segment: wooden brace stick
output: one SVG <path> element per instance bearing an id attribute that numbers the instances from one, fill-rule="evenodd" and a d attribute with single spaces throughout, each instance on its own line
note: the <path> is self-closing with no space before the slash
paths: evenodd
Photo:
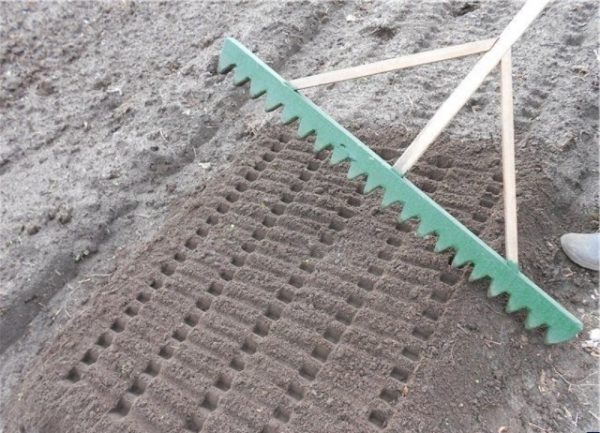
<path id="1" fill-rule="evenodd" d="M 311 76 L 295 79 L 290 81 L 291 85 L 298 90 L 336 82 L 348 80 L 407 68 L 480 53 L 488 51 L 494 44 L 496 39 L 492 38 L 449 47 L 442 48 L 372 63 L 323 73 Z"/>
<path id="2" fill-rule="evenodd" d="M 500 62 L 503 56 L 518 39 L 541 12 L 550 0 L 529 0 L 515 16 L 501 34 L 492 48 L 486 52 L 448 98 L 439 108 L 433 116 L 397 161 L 394 165 L 394 169 L 404 176 L 469 99 L 496 65 Z"/>
<path id="3" fill-rule="evenodd" d="M 505 249 L 506 259 L 518 264 L 518 244 L 517 221 L 516 184 L 514 131 L 513 104 L 511 52 L 510 48 L 502 58 L 500 67 L 501 83 L 502 139 L 502 162 L 503 184 L 505 231 Z"/>

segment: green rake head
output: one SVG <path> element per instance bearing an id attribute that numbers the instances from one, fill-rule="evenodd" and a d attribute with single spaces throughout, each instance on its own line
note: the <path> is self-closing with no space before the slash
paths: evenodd
<path id="1" fill-rule="evenodd" d="M 367 180 L 363 192 L 368 193 L 379 187 L 383 189 L 383 208 L 397 203 L 403 206 L 399 218 L 400 222 L 414 217 L 419 220 L 417 232 L 419 236 L 435 235 L 437 239 L 435 250 L 439 252 L 452 248 L 456 253 L 452 263 L 455 267 L 472 264 L 471 281 L 487 277 L 492 280 L 487 295 L 495 296 L 505 293 L 510 297 L 505 310 L 510 313 L 524 309 L 528 312 L 524 327 L 531 329 L 544 326 L 546 330 L 545 342 L 551 344 L 567 341 L 575 337 L 582 329 L 582 323 L 519 271 L 517 264 L 504 259 L 407 179 L 394 170 L 390 165 L 308 99 L 299 93 L 287 82 L 235 39 L 227 38 L 222 49 L 219 64 L 219 72 L 224 73 L 234 70 L 234 85 L 242 85 L 250 80 L 250 95 L 254 99 L 266 93 L 266 110 L 270 111 L 282 107 L 282 121 L 287 124 L 299 119 L 298 135 L 303 138 L 315 133 L 314 152 L 331 149 L 330 164 L 336 164 L 345 161 L 349 162 L 348 179 L 364 176 Z"/>

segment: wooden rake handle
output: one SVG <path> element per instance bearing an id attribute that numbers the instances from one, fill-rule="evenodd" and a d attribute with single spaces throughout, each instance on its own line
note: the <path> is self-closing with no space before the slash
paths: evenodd
<path id="1" fill-rule="evenodd" d="M 498 64 L 509 49 L 520 37 L 551 0 L 529 0 L 515 16 L 501 34 L 491 49 L 486 52 L 448 98 L 439 108 L 433 116 L 393 166 L 400 175 L 405 175 L 443 130 L 479 87 L 487 76 Z"/>
<path id="2" fill-rule="evenodd" d="M 298 78 L 290 81 L 290 84 L 297 90 L 343 81 L 374 75 L 417 66 L 432 63 L 480 53 L 488 51 L 494 44 L 497 39 L 486 39 L 454 46 L 446 47 L 367 64 L 323 73 L 306 77 Z"/>

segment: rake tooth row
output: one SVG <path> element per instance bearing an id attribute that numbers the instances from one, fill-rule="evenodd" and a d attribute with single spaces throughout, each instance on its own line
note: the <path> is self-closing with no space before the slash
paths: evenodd
<path id="1" fill-rule="evenodd" d="M 287 82 L 235 39 L 227 38 L 224 43 L 219 64 L 219 72 L 224 73 L 234 69 L 234 84 L 240 85 L 250 81 L 250 96 L 254 98 L 266 94 L 266 110 L 271 111 L 283 106 L 280 119 L 287 124 L 299 119 L 298 134 L 301 139 L 315 133 L 314 152 L 331 149 L 330 164 L 349 163 L 348 178 L 352 179 L 361 176 L 367 179 L 364 188 L 365 194 L 379 188 L 383 190 L 383 206 L 402 205 L 399 221 L 418 219 L 417 235 L 422 236 L 434 235 L 438 238 L 434 250 L 438 253 L 452 248 L 456 252 L 451 266 L 458 267 L 469 264 L 473 266 L 469 279 L 473 281 L 486 277 L 491 280 L 487 296 L 494 297 L 504 293 L 510 297 L 505 309 L 509 313 L 525 309 L 528 313 L 524 326 L 529 330 L 543 325 L 546 329 L 545 341 L 548 345 L 573 339 L 582 328 L 582 323 L 519 271 L 517 264 L 504 259 L 407 179 L 394 171 L 390 165 L 308 99 L 299 93 Z"/>

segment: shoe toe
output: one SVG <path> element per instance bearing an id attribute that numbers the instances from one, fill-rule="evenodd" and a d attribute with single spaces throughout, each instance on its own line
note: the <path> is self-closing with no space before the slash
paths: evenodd
<path id="1" fill-rule="evenodd" d="M 583 234 L 577 233 L 570 233 L 562 236 L 560 240 L 562 248 L 566 254 L 572 261 L 581 266 L 590 269 L 598 271 L 600 267 L 600 233 Z"/>

